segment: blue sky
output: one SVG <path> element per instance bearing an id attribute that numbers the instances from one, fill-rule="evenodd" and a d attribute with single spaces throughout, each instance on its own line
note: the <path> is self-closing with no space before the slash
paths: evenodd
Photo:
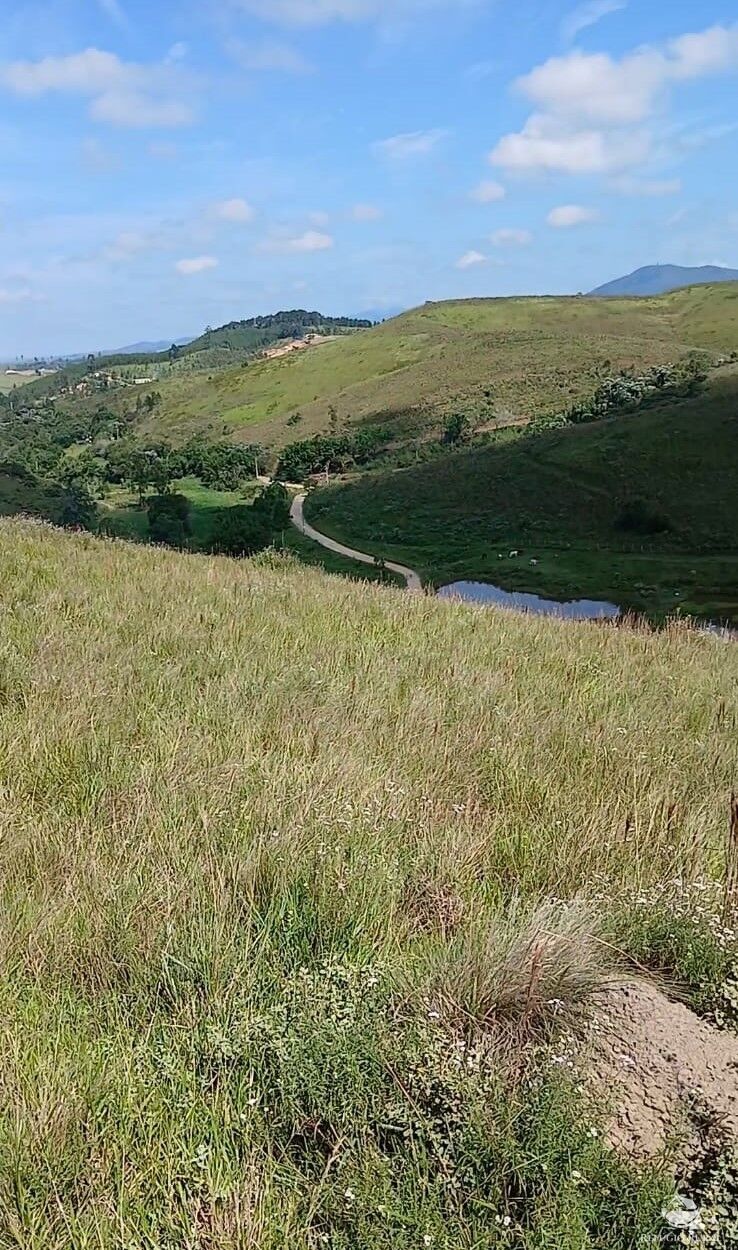
<path id="1" fill-rule="evenodd" d="M 0 356 L 118 346 L 130 341 L 198 333 L 204 326 L 283 307 L 306 306 L 341 313 L 405 306 L 452 296 L 581 291 L 647 262 L 738 264 L 738 28 L 734 0 L 517 0 L 261 0 L 4 0 L 0 50 Z"/>

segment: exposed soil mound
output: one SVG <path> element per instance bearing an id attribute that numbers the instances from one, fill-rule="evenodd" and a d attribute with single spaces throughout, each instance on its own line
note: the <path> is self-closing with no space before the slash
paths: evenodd
<path id="1" fill-rule="evenodd" d="M 619 985 L 595 996 L 593 1003 L 592 1048 L 594 1081 L 610 1102 L 614 1113 L 609 1130 L 612 1144 L 639 1160 L 654 1156 L 666 1145 L 675 1144 L 680 1167 L 696 1166 L 714 1146 L 738 1143 L 738 1037 L 707 1024 L 682 1003 L 671 1001 L 659 988 L 643 980 Z"/>

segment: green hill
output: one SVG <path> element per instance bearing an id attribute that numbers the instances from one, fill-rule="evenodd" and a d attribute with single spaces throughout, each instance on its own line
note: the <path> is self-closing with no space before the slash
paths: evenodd
<path id="1" fill-rule="evenodd" d="M 670 362 L 695 349 L 718 355 L 738 351 L 738 286 L 699 287 L 652 299 L 633 301 L 574 298 L 491 299 L 429 304 L 375 327 L 283 358 L 210 373 L 175 373 L 156 382 L 163 399 L 155 413 L 140 426 L 145 433 L 180 440 L 203 428 L 225 429 L 231 437 L 275 447 L 326 429 L 333 413 L 342 424 L 393 423 L 399 438 L 435 431 L 444 415 L 461 405 L 486 421 L 526 419 L 543 411 L 557 410 L 590 393 L 603 372 Z M 122 410 L 130 401 L 125 391 L 116 398 Z"/>
<path id="2" fill-rule="evenodd" d="M 371 327 L 371 321 L 344 317 L 331 317 L 316 311 L 292 310 L 231 322 L 215 329 L 209 329 L 182 348 L 182 355 L 195 355 L 204 351 L 219 349 L 234 352 L 253 352 L 279 341 L 304 337 L 309 334 L 330 335 Z"/>
<path id="3" fill-rule="evenodd" d="M 663 1205 L 675 1191 L 667 1160 L 638 1167 L 608 1144 L 608 1107 L 584 1083 L 574 1040 L 592 991 L 609 985 L 617 958 L 662 971 L 699 1010 L 727 1009 L 737 940 L 720 919 L 729 792 L 736 775 L 734 704 L 738 649 L 678 628 L 658 634 L 531 620 L 338 581 L 270 557 L 254 562 L 186 556 L 15 522 L 0 522 L 0 757 L 2 761 L 0 1242 L 28 1250 L 139 1247 L 203 1250 L 452 1250 L 471 1246 L 626 1250 L 660 1241 Z M 726 1210 L 729 1159 L 715 1155 L 712 1203 Z M 700 1131 L 719 1142 L 708 1104 L 697 1103 Z"/>
<path id="4" fill-rule="evenodd" d="M 308 499 L 308 514 L 323 530 L 358 547 L 414 566 L 435 584 L 474 579 L 563 599 L 584 595 L 659 615 L 679 609 L 738 622 L 738 513 L 735 506 L 736 468 L 738 464 L 738 369 L 731 367 L 714 373 L 707 390 L 693 399 L 664 400 L 648 410 L 563 430 L 470 448 L 400 472 L 369 474 L 354 482 L 318 492 Z"/>

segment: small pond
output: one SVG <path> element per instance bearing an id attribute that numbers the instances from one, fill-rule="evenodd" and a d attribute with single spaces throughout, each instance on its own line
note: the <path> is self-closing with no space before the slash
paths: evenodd
<path id="1" fill-rule="evenodd" d="M 567 602 L 560 602 L 529 593 L 506 591 L 488 583 L 461 581 L 442 587 L 438 592 L 438 597 L 446 599 L 456 598 L 471 602 L 498 606 L 539 615 L 554 616 L 579 620 L 613 619 L 620 616 L 620 607 L 610 602 L 584 599 Z"/>

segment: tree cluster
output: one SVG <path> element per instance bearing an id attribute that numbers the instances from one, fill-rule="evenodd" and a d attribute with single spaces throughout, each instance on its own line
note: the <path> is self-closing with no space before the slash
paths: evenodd
<path id="1" fill-rule="evenodd" d="M 290 482 L 303 482 L 310 476 L 325 473 L 345 471 L 354 465 L 366 464 L 383 452 L 388 445 L 389 437 L 386 431 L 380 428 L 368 428 L 354 432 L 320 435 L 293 443 L 284 448 L 277 467 L 276 475 L 279 480 Z"/>

